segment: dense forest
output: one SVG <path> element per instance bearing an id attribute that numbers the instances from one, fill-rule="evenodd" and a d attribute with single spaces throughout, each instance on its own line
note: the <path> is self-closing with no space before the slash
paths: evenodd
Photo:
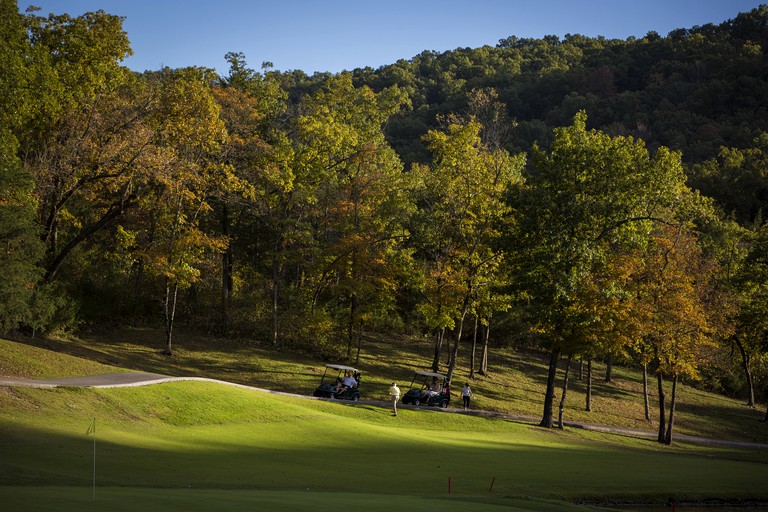
<path id="1" fill-rule="evenodd" d="M 130 324 L 164 324 L 166 337 L 158 349 L 171 356 L 175 323 L 208 334 L 353 362 L 363 349 L 363 332 L 427 336 L 435 343 L 433 369 L 453 375 L 460 354 L 471 354 L 469 375 L 488 373 L 488 350 L 503 345 L 545 351 L 551 359 L 542 425 L 552 427 L 557 371 L 577 360 L 624 361 L 655 377 L 660 400 L 659 441 L 670 443 L 677 383 L 682 379 L 745 399 L 751 407 L 768 392 L 768 228 L 762 220 L 768 193 L 768 6 L 764 6 L 721 23 L 621 40 L 570 35 L 529 40 L 511 36 L 492 46 L 423 53 L 390 65 L 334 74 L 274 70 L 268 62 L 255 71 L 240 52 L 226 54 L 230 69 L 224 77 L 207 68 L 161 69 L 136 74 L 120 64 L 132 52 L 120 18 L 99 10 L 82 16 L 19 14 L 16 0 L 0 0 L 0 331 L 31 335 Z M 672 382 L 666 418 L 665 378 Z"/>

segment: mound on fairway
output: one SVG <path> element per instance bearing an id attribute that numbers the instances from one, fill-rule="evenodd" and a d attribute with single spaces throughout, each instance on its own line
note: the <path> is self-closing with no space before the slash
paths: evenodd
<path id="1" fill-rule="evenodd" d="M 768 500 L 763 453 L 696 447 L 659 448 L 647 441 L 612 437 L 601 434 L 546 431 L 524 424 L 423 410 L 404 410 L 395 418 L 385 408 L 292 398 L 203 382 L 178 382 L 138 388 L 108 389 L 57 388 L 53 390 L 0 387 L 0 494 L 22 497 L 29 485 L 55 494 L 73 486 L 87 498 L 92 484 L 94 437 L 85 434 L 94 417 L 96 421 L 96 488 L 135 488 L 140 496 L 161 496 L 164 489 L 181 500 L 185 489 L 204 489 L 221 499 L 220 490 L 231 490 L 233 496 L 249 496 L 250 491 L 285 493 L 349 493 L 362 503 L 391 499 L 389 511 L 397 499 L 466 499 L 492 507 L 504 504 L 514 507 L 511 498 L 614 501 L 665 501 L 671 496 L 691 500 L 710 498 Z"/>

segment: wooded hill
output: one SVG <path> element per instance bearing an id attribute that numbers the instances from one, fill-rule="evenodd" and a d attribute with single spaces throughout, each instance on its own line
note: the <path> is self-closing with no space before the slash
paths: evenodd
<path id="1" fill-rule="evenodd" d="M 578 111 L 587 110 L 591 126 L 614 136 L 634 136 L 643 139 L 651 149 L 662 145 L 683 153 L 685 162 L 700 162 L 717 156 L 722 146 L 746 148 L 767 129 L 766 104 L 768 67 L 763 49 L 768 37 L 765 6 L 725 22 L 675 30 L 664 38 L 652 31 L 642 38 L 624 40 L 586 37 L 581 35 L 549 36 L 542 39 L 523 39 L 511 36 L 494 47 L 462 48 L 442 53 L 426 51 L 415 57 L 376 69 L 359 69 L 352 71 L 355 85 L 367 85 L 376 91 L 395 85 L 408 92 L 413 108 L 393 118 L 387 128 L 391 143 L 406 164 L 412 161 L 429 162 L 430 156 L 424 145 L 418 143 L 421 135 L 438 126 L 436 116 L 470 111 L 468 91 L 493 87 L 509 118 L 516 123 L 505 147 L 512 152 L 528 151 L 536 141 L 545 146 L 552 141 L 552 128 L 569 124 Z M 298 82 L 290 86 L 297 95 L 307 90 L 306 82 L 326 79 L 323 75 L 301 78 L 288 74 Z"/>
<path id="2" fill-rule="evenodd" d="M 326 359 L 355 361 L 364 331 L 433 336 L 435 351 L 433 369 L 453 374 L 459 350 L 480 351 L 469 372 L 487 372 L 487 353 L 494 345 L 526 343 L 548 351 L 550 362 L 542 425 L 552 426 L 556 379 L 561 361 L 619 358 L 655 375 L 660 396 L 659 441 L 670 441 L 678 379 L 700 379 L 707 388 L 744 396 L 752 406 L 768 381 L 768 263 L 765 258 L 768 233 L 762 219 L 767 187 L 768 7 L 764 6 L 725 22 L 622 41 L 578 36 L 504 39 L 495 47 L 426 53 L 377 69 L 360 69 L 335 75 L 250 69 L 243 54 L 230 52 L 226 77 L 204 68 L 164 69 L 137 74 L 120 65 L 131 49 L 120 18 L 101 11 L 80 16 L 19 14 L 16 1 L 0 0 L 0 103 L 0 236 L 4 249 L 0 256 L 0 331 L 48 332 L 117 324 L 165 322 L 164 353 L 173 354 L 173 323 L 273 347 L 309 351 Z M 665 418 L 664 376 L 672 378 L 670 417 Z"/>

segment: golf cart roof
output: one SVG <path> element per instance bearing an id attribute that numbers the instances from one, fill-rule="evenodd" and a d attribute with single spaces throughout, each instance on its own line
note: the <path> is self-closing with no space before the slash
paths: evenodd
<path id="1" fill-rule="evenodd" d="M 417 376 L 431 377 L 435 377 L 445 379 L 446 377 L 445 375 L 437 373 L 422 371 L 416 371 L 415 374 Z"/>
<path id="2" fill-rule="evenodd" d="M 356 368 L 348 366 L 335 364 L 326 364 L 326 367 L 329 368 L 348 371 L 359 372 Z"/>

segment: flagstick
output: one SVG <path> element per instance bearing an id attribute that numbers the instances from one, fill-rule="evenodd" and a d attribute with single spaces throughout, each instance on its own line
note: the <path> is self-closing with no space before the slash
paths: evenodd
<path id="1" fill-rule="evenodd" d="M 97 499 L 96 498 L 96 419 L 94 416 L 93 423 L 93 500 Z"/>

